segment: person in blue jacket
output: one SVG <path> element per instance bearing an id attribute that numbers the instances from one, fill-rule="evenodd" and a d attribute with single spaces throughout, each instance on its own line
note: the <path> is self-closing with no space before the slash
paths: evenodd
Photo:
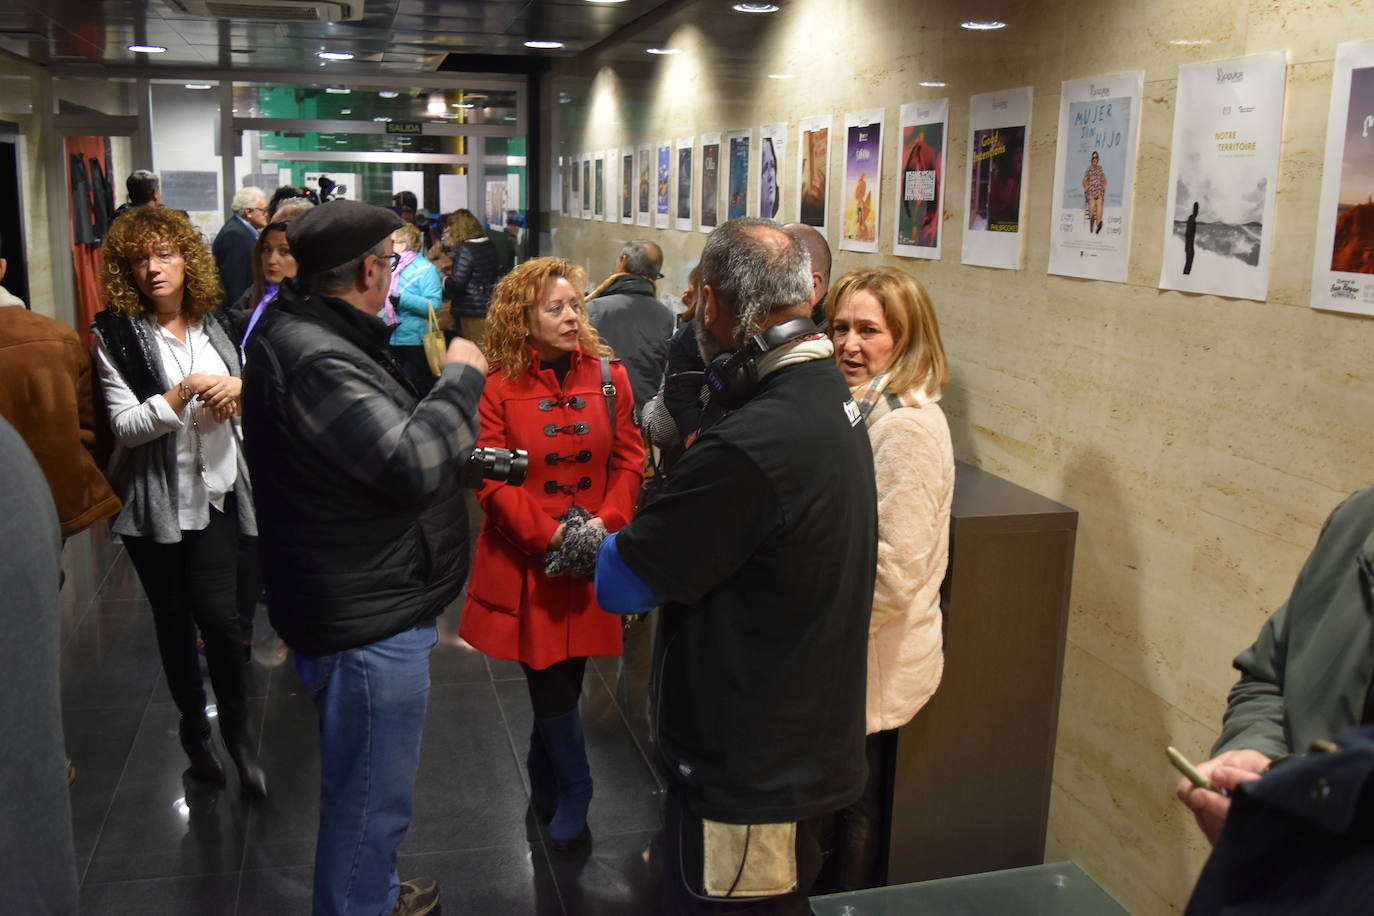
<path id="1" fill-rule="evenodd" d="M 404 224 L 392 234 L 394 249 L 389 299 L 383 317 L 394 328 L 389 340 L 394 358 L 422 399 L 436 381 L 426 359 L 423 347 L 423 337 L 427 330 L 431 306 L 437 311 L 442 308 L 442 281 L 437 268 L 420 253 L 421 234 L 413 224 Z"/>

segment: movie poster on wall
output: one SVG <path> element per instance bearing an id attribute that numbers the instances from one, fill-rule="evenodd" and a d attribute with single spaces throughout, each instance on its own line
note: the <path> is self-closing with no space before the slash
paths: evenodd
<path id="1" fill-rule="evenodd" d="M 798 198 L 798 221 L 814 227 L 823 234 L 827 234 L 828 194 L 828 175 L 830 156 L 830 142 L 833 116 L 827 115 L 801 120 L 799 127 L 797 178 Z"/>
<path id="2" fill-rule="evenodd" d="M 843 201 L 843 217 L 840 244 L 841 250 L 875 253 L 877 249 L 878 215 L 884 110 L 879 109 L 845 114 L 844 120 L 845 140 L 845 169 L 842 189 Z"/>
<path id="3" fill-rule="evenodd" d="M 560 157 L 556 179 L 558 189 L 556 197 L 560 200 L 560 214 L 565 217 L 569 215 L 569 184 L 568 175 L 569 167 L 567 157 Z"/>
<path id="4" fill-rule="evenodd" d="M 607 149 L 605 153 L 605 191 L 606 195 L 605 210 L 605 221 L 615 223 L 619 218 L 620 186 L 618 179 L 619 151 L 615 149 Z"/>
<path id="5" fill-rule="evenodd" d="M 673 145 L 670 140 L 657 145 L 656 154 L 656 169 L 655 228 L 666 229 L 670 224 L 670 186 Z"/>
<path id="6" fill-rule="evenodd" d="M 1125 283 L 1127 275 L 1130 230 L 1144 73 L 1139 72 L 1062 82 L 1050 238 L 1049 273 Z"/>
<path id="7" fill-rule="evenodd" d="M 592 174 L 591 169 L 592 161 L 590 156 L 584 155 L 582 161 L 582 173 L 581 178 L 582 198 L 581 203 L 583 219 L 592 219 L 593 215 L 592 206 Z"/>
<path id="8" fill-rule="evenodd" d="M 1272 241 L 1286 71 L 1285 52 L 1274 52 L 1247 57 L 1179 67 L 1170 173 L 1167 189 L 1161 288 L 1257 300 L 1266 299 Z"/>
<path id="9" fill-rule="evenodd" d="M 620 159 L 620 205 L 619 209 L 621 222 L 625 224 L 632 224 L 634 220 L 634 193 L 635 183 L 634 152 L 632 148 L 621 152 Z"/>
<path id="10" fill-rule="evenodd" d="M 762 218 L 781 221 L 782 195 L 781 169 L 784 158 L 788 127 L 786 123 L 762 125 L 760 129 L 759 158 L 759 190 L 758 215 Z"/>
<path id="11" fill-rule="evenodd" d="M 598 151 L 593 154 L 593 217 L 597 220 L 605 220 L 605 172 L 604 151 Z"/>
<path id="12" fill-rule="evenodd" d="M 699 218 L 698 222 L 700 231 L 708 233 L 718 225 L 721 149 L 721 135 L 717 133 L 701 135 L 701 162 Z"/>
<path id="13" fill-rule="evenodd" d="M 570 157 L 569 169 L 570 179 L 570 207 L 567 215 L 573 218 L 581 218 L 581 166 L 580 157 Z"/>
<path id="14" fill-rule="evenodd" d="M 747 212 L 749 176 L 750 143 L 753 130 L 730 131 L 727 135 L 728 148 L 727 205 L 726 219 L 730 220 L 745 216 Z"/>
<path id="15" fill-rule="evenodd" d="M 943 200 L 947 154 L 948 98 L 904 104 L 900 108 L 898 137 L 899 151 L 895 201 L 894 255 L 932 259 L 941 258 Z"/>
<path id="16" fill-rule="evenodd" d="M 637 198 L 637 225 L 646 227 L 651 225 L 652 190 L 653 148 L 646 144 L 640 146 L 638 152 L 637 186 L 636 190 Z"/>
<path id="17" fill-rule="evenodd" d="M 692 196 L 693 158 L 695 143 L 695 136 L 676 139 L 677 173 L 675 212 L 675 228 L 684 231 L 692 231 Z"/>
<path id="18" fill-rule="evenodd" d="M 1030 128 L 1032 87 L 1014 89 L 971 96 L 970 100 L 969 163 L 966 200 L 968 219 L 963 236 L 962 262 L 966 264 L 1020 270 L 1026 199 L 1026 189 L 1023 177 L 1028 171 L 1026 144 Z"/>
<path id="19" fill-rule="evenodd" d="M 1317 225 L 1317 239 L 1312 288 L 1311 307 L 1374 316 L 1374 41 L 1344 43 L 1337 47 L 1326 144 L 1325 162 Z"/>

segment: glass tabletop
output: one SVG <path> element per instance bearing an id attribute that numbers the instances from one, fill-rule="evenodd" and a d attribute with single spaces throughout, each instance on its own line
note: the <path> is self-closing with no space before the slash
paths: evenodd
<path id="1" fill-rule="evenodd" d="M 812 898 L 811 904 L 815 916 L 906 916 L 918 913 L 922 916 L 972 916 L 986 914 L 1006 916 L 1129 916 L 1128 912 L 1073 862 L 1062 862 Z"/>

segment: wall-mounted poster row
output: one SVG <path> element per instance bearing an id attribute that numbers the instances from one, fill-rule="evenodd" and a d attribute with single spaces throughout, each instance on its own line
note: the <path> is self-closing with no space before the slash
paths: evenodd
<path id="1" fill-rule="evenodd" d="M 1027 169 L 1027 141 L 1030 129 L 1032 87 L 1015 89 L 971 96 L 968 155 L 967 222 L 963 237 L 962 262 L 966 264 L 1016 270 L 1021 267 L 1026 190 L 1023 178 Z"/>
<path id="2" fill-rule="evenodd" d="M 1051 223 L 1049 273 L 1117 282 L 1126 282 L 1133 196 L 1144 73 L 1140 71 L 1121 75 L 1066 81 L 1062 85 Z"/>
<path id="3" fill-rule="evenodd" d="M 941 257 L 941 236 L 947 144 L 948 98 L 933 101 L 903 104 L 900 108 L 898 177 L 894 210 L 895 220 L 893 251 L 895 255 L 933 259 Z"/>
<path id="4" fill-rule="evenodd" d="M 1374 316 L 1374 41 L 1344 43 L 1337 47 L 1318 220 L 1311 299 L 1311 307 Z"/>

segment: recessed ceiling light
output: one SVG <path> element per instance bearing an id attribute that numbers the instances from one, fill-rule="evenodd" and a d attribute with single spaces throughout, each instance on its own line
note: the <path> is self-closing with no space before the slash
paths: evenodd
<path id="1" fill-rule="evenodd" d="M 738 3 L 733 6 L 733 10 L 745 13 L 763 14 L 777 12 L 780 8 L 778 5 L 769 3 Z"/>
<path id="2" fill-rule="evenodd" d="M 611 4 L 625 2 L 625 0 L 588 0 L 586 1 L 592 3 L 607 4 Z"/>
<path id="3" fill-rule="evenodd" d="M 464 102 L 460 103 L 452 103 L 452 107 L 460 109 L 473 109 L 477 107 L 475 104 L 468 102 Z"/>
<path id="4" fill-rule="evenodd" d="M 1169 42 L 1170 45 L 1179 46 L 1200 46 L 1207 45 L 1211 43 L 1210 39 L 1176 39 Z"/>
<path id="5" fill-rule="evenodd" d="M 397 98 L 399 94 L 397 91 L 385 90 L 378 93 L 379 97 L 386 99 L 392 99 Z"/>
<path id="6" fill-rule="evenodd" d="M 392 118 L 385 116 L 377 116 L 372 119 L 375 122 L 384 123 L 391 122 Z"/>
<path id="7" fill-rule="evenodd" d="M 523 43 L 525 47 L 536 49 L 559 49 L 564 47 L 564 43 L 557 41 L 529 40 Z"/>
<path id="8" fill-rule="evenodd" d="M 187 83 L 184 88 L 192 90 L 208 90 L 214 87 L 208 83 Z"/>
<path id="9" fill-rule="evenodd" d="M 317 53 L 317 57 L 323 60 L 332 61 L 345 61 L 354 59 L 354 54 L 350 52 L 321 50 Z"/>
<path id="10" fill-rule="evenodd" d="M 936 88 L 942 88 L 947 86 L 947 83 L 943 81 L 923 81 L 918 84 L 923 87 Z"/>
<path id="11" fill-rule="evenodd" d="M 517 120 L 516 116 L 510 115 L 512 116 L 506 116 L 505 115 L 504 120 L 509 121 L 515 121 Z"/>
<path id="12" fill-rule="evenodd" d="M 647 53 L 655 55 L 674 55 L 682 53 L 680 49 L 666 48 L 647 48 Z"/>
<path id="13" fill-rule="evenodd" d="M 767 75 L 769 79 L 784 80 L 796 78 L 794 74 L 786 73 L 771 73 Z"/>
<path id="14" fill-rule="evenodd" d="M 339 113 L 343 115 L 348 115 L 352 113 L 352 110 L 349 108 L 342 108 Z"/>
<path id="15" fill-rule="evenodd" d="M 326 87 L 324 91 L 328 94 L 349 94 L 351 90 L 344 88 Z"/>
<path id="16" fill-rule="evenodd" d="M 137 53 L 145 53 L 150 54 L 163 53 L 167 51 L 166 47 L 154 45 L 148 45 L 132 44 L 126 47 L 130 51 Z"/>
<path id="17" fill-rule="evenodd" d="M 998 30 L 1006 27 L 1006 23 L 998 20 L 970 20 L 961 23 L 961 27 L 968 30 Z"/>

